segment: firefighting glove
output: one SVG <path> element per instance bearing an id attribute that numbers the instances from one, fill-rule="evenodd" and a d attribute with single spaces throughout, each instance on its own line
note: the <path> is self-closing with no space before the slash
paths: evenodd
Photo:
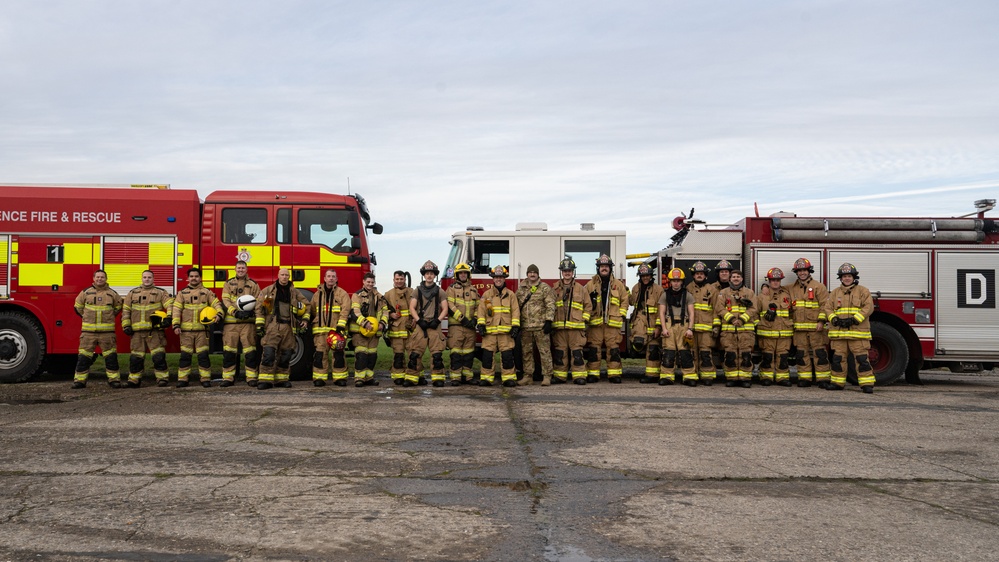
<path id="1" fill-rule="evenodd" d="M 234 314 L 235 318 L 242 320 L 251 318 L 253 316 L 253 312 L 245 310 L 237 310 Z"/>
<path id="2" fill-rule="evenodd" d="M 860 323 L 853 317 L 849 317 L 845 319 L 840 323 L 845 327 L 850 327 L 856 325 Z"/>
<path id="3" fill-rule="evenodd" d="M 466 328 L 471 329 L 475 329 L 476 325 L 475 319 L 466 317 L 461 321 L 461 325 Z"/>
<path id="4" fill-rule="evenodd" d="M 775 304 L 770 304 L 769 309 L 763 316 L 765 320 L 769 322 L 773 322 L 777 317 L 777 310 Z"/>
<path id="5" fill-rule="evenodd" d="M 168 316 L 161 321 L 161 330 L 165 330 L 172 327 L 172 316 Z"/>
<path id="6" fill-rule="evenodd" d="M 511 328 L 510 334 L 513 339 L 518 339 L 520 335 L 520 330 L 521 330 L 519 326 L 515 326 Z"/>
<path id="7" fill-rule="evenodd" d="M 128 336 L 132 336 L 134 333 L 134 329 L 130 326 L 127 326 L 123 327 L 123 333 Z"/>
<path id="8" fill-rule="evenodd" d="M 424 319 L 420 318 L 422 319 L 418 320 L 417 325 L 423 330 L 427 330 L 430 326 L 428 321 Z"/>
<path id="9" fill-rule="evenodd" d="M 737 300 L 742 306 L 746 308 L 749 308 L 753 305 L 752 300 L 745 298 L 741 298 Z"/>
<path id="10" fill-rule="evenodd" d="M 835 327 L 840 327 L 841 325 L 841 321 L 839 317 L 835 316 L 830 319 L 830 324 Z"/>
<path id="11" fill-rule="evenodd" d="M 477 331 L 480 336 L 485 337 L 486 335 L 486 327 L 484 324 L 481 324 L 477 325 Z"/>
<path id="12" fill-rule="evenodd" d="M 589 294 L 591 302 L 592 307 L 595 309 L 597 308 L 597 298 L 598 294 L 597 291 L 591 291 Z"/>
<path id="13" fill-rule="evenodd" d="M 439 319 L 436 318 L 429 322 L 428 323 L 428 328 L 431 329 L 435 329 L 439 327 L 441 323 Z"/>
<path id="14" fill-rule="evenodd" d="M 262 338 L 265 334 L 265 327 L 262 325 L 258 326 L 257 325 L 256 332 L 257 336 Z"/>
<path id="15" fill-rule="evenodd" d="M 547 319 L 544 323 L 543 330 L 542 328 L 543 333 L 547 335 L 551 333 L 553 329 L 552 326 L 552 321 Z"/>

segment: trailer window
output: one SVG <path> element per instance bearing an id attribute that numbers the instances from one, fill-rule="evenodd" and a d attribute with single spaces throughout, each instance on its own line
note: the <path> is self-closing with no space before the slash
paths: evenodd
<path id="1" fill-rule="evenodd" d="M 222 213 L 221 243 L 230 244 L 267 244 L 267 209 L 253 208 L 225 208 Z"/>
<path id="2" fill-rule="evenodd" d="M 611 240 L 577 240 L 565 240 L 564 245 L 564 252 L 565 256 L 573 259 L 577 267 L 576 272 L 577 277 L 586 276 L 591 276 L 596 274 L 596 267 L 595 263 L 601 254 L 611 255 Z"/>
<path id="3" fill-rule="evenodd" d="M 489 273 L 490 269 L 498 265 L 510 266 L 510 244 L 509 240 L 476 240 L 474 244 L 474 263 L 470 265 L 474 273 Z"/>
<path id="4" fill-rule="evenodd" d="M 339 253 L 352 253 L 359 249 L 355 245 L 360 240 L 351 235 L 350 228 L 350 219 L 353 212 L 345 209 L 300 209 L 298 215 L 298 244 L 320 244 L 328 247 L 333 251 Z"/>

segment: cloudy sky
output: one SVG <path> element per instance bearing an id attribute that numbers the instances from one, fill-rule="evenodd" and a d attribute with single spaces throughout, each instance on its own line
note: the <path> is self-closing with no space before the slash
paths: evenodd
<path id="1" fill-rule="evenodd" d="M 509 230 L 515 222 L 544 221 L 552 228 L 576 229 L 581 221 L 629 231 L 629 252 L 653 251 L 667 244 L 670 219 L 694 206 L 698 217 L 713 223 L 734 221 L 753 212 L 795 211 L 800 215 L 956 215 L 971 212 L 974 199 L 999 197 L 999 4 L 990 1 L 843 1 L 829 0 L 592 2 L 588 1 L 153 1 L 6 0 L 0 4 L 0 182 L 165 183 L 206 194 L 224 188 L 346 191 L 347 185 L 367 198 L 374 219 L 385 226 L 385 234 L 372 240 L 382 275 L 398 268 L 416 270 L 426 257 L 444 262 L 450 234 L 469 224 Z"/>

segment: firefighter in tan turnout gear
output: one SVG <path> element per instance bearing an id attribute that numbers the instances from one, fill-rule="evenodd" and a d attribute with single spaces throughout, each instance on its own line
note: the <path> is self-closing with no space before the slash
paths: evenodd
<path id="1" fill-rule="evenodd" d="M 858 283 L 859 275 L 855 265 L 848 263 L 840 265 L 837 275 L 842 284 L 831 292 L 823 310 L 830 324 L 829 331 L 830 344 L 832 351 L 832 373 L 827 390 L 842 390 L 846 383 L 845 363 L 849 354 L 853 354 L 856 364 L 857 380 L 864 393 L 872 393 L 876 379 L 868 356 L 871 338 L 870 317 L 874 307 L 870 291 Z"/>
<path id="2" fill-rule="evenodd" d="M 715 306 L 715 313 L 722 325 L 721 342 L 724 352 L 724 362 L 726 386 L 730 387 L 740 385 L 745 388 L 751 387 L 752 367 L 752 360 L 751 356 L 755 340 L 754 330 L 757 310 L 756 305 L 756 295 L 749 289 L 743 286 L 743 273 L 738 270 L 732 270 L 729 279 L 729 286 L 718 294 Z"/>
<path id="3" fill-rule="evenodd" d="M 761 290 L 758 296 L 757 308 L 759 312 L 760 320 L 756 328 L 757 342 L 761 352 L 761 360 L 759 370 L 760 382 L 764 387 L 776 382 L 779 386 L 790 386 L 788 355 L 793 335 L 793 322 L 791 318 L 791 311 L 793 300 L 789 290 L 781 285 L 784 275 L 783 271 L 776 267 L 768 270 L 766 277 L 769 291 Z"/>
<path id="4" fill-rule="evenodd" d="M 448 347 L 450 351 L 450 369 L 451 385 L 456 386 L 462 383 L 471 384 L 473 380 L 473 367 L 476 338 L 476 316 L 479 298 L 479 294 L 471 282 L 471 269 L 467 263 L 458 263 L 454 269 L 454 281 L 446 291 L 449 312 L 448 339 Z"/>
<path id="5" fill-rule="evenodd" d="M 275 386 L 287 388 L 291 388 L 290 375 L 290 363 L 296 347 L 295 331 L 307 329 L 309 320 L 308 303 L 290 280 L 290 271 L 286 268 L 280 268 L 276 282 L 262 290 L 260 294 L 260 301 L 255 309 L 255 323 L 262 350 L 257 390 L 266 390 Z"/>
<path id="6" fill-rule="evenodd" d="M 355 355 L 354 375 L 355 387 L 370 385 L 377 386 L 378 381 L 374 379 L 374 367 L 377 360 L 377 351 L 380 334 L 387 330 L 387 306 L 382 296 L 375 287 L 375 273 L 364 273 L 361 289 L 351 296 L 351 308 L 354 321 L 349 324 Z"/>
<path id="7" fill-rule="evenodd" d="M 822 308 L 828 297 L 828 291 L 825 285 L 812 278 L 814 268 L 807 258 L 799 258 L 794 263 L 792 268 L 797 277 L 793 283 L 787 286 L 793 303 L 792 317 L 794 326 L 793 344 L 796 349 L 794 360 L 797 366 L 799 387 L 811 386 L 813 380 L 819 387 L 824 388 L 828 385 L 830 377 L 830 367 L 827 349 L 828 339 L 825 329 L 826 315 Z"/>
<path id="8" fill-rule="evenodd" d="M 115 317 L 122 311 L 122 300 L 115 290 L 108 286 L 106 272 L 99 269 L 93 274 L 93 285 L 80 293 L 75 299 L 74 310 L 82 319 L 82 324 L 79 347 L 79 352 L 72 389 L 81 389 L 85 387 L 96 347 L 100 347 L 104 359 L 108 384 L 113 388 L 121 388 L 115 329 Z"/>
<path id="9" fill-rule="evenodd" d="M 723 259 L 716 263 L 715 269 L 717 280 L 710 284 L 713 289 L 714 297 L 717 301 L 717 295 L 723 290 L 729 287 L 730 283 L 730 277 L 733 267 L 730 261 Z M 715 337 L 715 346 L 712 352 L 712 357 L 716 371 L 723 369 L 724 357 L 724 348 L 721 339 L 722 328 L 720 322 L 713 323 L 713 333 Z M 712 302 L 713 314 L 716 301 Z"/>
<path id="10" fill-rule="evenodd" d="M 253 297 L 254 301 L 259 296 L 260 290 L 258 284 L 247 276 L 247 263 L 241 260 L 235 263 L 235 277 L 231 278 L 225 283 L 222 293 L 222 305 L 226 312 L 222 333 L 223 347 L 223 366 L 221 387 L 228 387 L 234 384 L 240 349 L 245 353 L 245 376 L 248 385 L 252 386 L 256 384 L 260 358 L 257 349 L 257 339 L 255 331 L 255 315 L 252 309 L 244 309 L 237 305 L 240 297 L 246 296 Z"/>
<path id="11" fill-rule="evenodd" d="M 163 322 L 172 310 L 173 299 L 167 291 L 154 285 L 154 272 L 147 270 L 142 273 L 142 284 L 129 292 L 123 300 L 121 324 L 124 334 L 130 337 L 130 351 L 129 374 L 126 384 L 130 388 L 137 388 L 141 386 L 141 380 L 145 367 L 145 355 L 147 348 L 152 358 L 154 371 L 158 386 L 167 386 L 169 375 L 166 360 L 164 327 Z"/>
<path id="12" fill-rule="evenodd" d="M 387 322 L 388 327 L 384 337 L 393 354 L 390 376 L 394 384 L 402 385 L 405 379 L 406 369 L 406 351 L 411 331 L 415 325 L 410 310 L 410 301 L 414 294 L 413 289 L 406 285 L 407 273 L 401 270 L 396 270 L 393 275 L 393 288 L 386 292 L 384 296 L 388 312 Z"/>
<path id="13" fill-rule="evenodd" d="M 687 285 L 687 290 L 690 294 L 694 309 L 693 318 L 694 347 L 692 350 L 695 362 L 695 369 L 699 376 L 700 382 L 706 386 L 711 386 L 716 376 L 715 366 L 712 357 L 712 350 L 716 345 L 715 327 L 720 331 L 720 320 L 714 313 L 714 307 L 717 291 L 715 283 L 707 283 L 708 266 L 703 262 L 699 260 L 692 265 L 693 281 Z"/>
<path id="14" fill-rule="evenodd" d="M 192 368 L 193 355 L 197 355 L 199 375 L 202 387 L 211 387 L 211 363 L 209 355 L 209 331 L 212 325 L 223 321 L 224 313 L 221 303 L 212 291 L 203 286 L 200 268 L 189 268 L 188 273 L 188 286 L 179 292 L 174 301 L 172 314 L 174 331 L 180 338 L 181 352 L 178 364 L 178 388 L 187 387 Z"/>
<path id="15" fill-rule="evenodd" d="M 634 285 L 629 297 L 629 304 L 634 307 L 629 321 L 632 338 L 630 348 L 634 353 L 643 354 L 646 360 L 644 376 L 639 381 L 643 383 L 657 382 L 660 377 L 660 366 L 662 359 L 661 322 L 659 312 L 659 301 L 664 289 L 657 283 L 653 282 L 652 268 L 647 264 L 643 264 L 638 267 L 639 282 Z"/>
<path id="16" fill-rule="evenodd" d="M 564 258 L 559 265 L 561 279 L 553 289 L 556 300 L 553 326 L 555 331 L 553 339 L 553 383 L 565 383 L 570 372 L 573 380 L 579 384 L 586 384 L 586 365 L 584 355 L 584 347 L 586 343 L 586 325 L 590 318 L 592 310 L 591 302 L 582 285 L 576 282 L 575 277 L 576 264 L 569 258 Z M 547 386 L 550 380 L 544 379 L 541 386 Z"/>
<path id="17" fill-rule="evenodd" d="M 553 370 L 550 335 L 553 330 L 553 322 L 555 310 L 555 301 L 552 289 L 541 280 L 538 265 L 530 264 L 527 269 L 527 278 L 519 284 L 516 294 L 521 312 L 521 330 L 520 337 L 524 374 L 518 381 L 518 385 L 526 386 L 532 384 L 535 369 L 534 351 L 537 347 L 540 360 L 543 379 L 550 380 Z"/>
<path id="18" fill-rule="evenodd" d="M 311 300 L 308 311 L 312 321 L 312 332 L 315 351 L 313 359 L 312 376 L 314 386 L 321 387 L 325 385 L 331 371 L 333 383 L 339 386 L 345 386 L 348 375 L 344 348 L 339 345 L 330 346 L 330 331 L 337 332 L 341 338 L 346 338 L 348 317 L 351 309 L 351 300 L 347 292 L 338 285 L 338 275 L 334 269 L 328 269 L 324 274 L 323 283 L 319 285 Z M 338 338 L 334 336 L 332 341 L 337 342 Z M 330 357 L 331 353 L 333 361 L 331 366 Z"/>
<path id="19" fill-rule="evenodd" d="M 505 286 L 509 274 L 506 266 L 496 265 L 490 273 L 494 283 L 480 298 L 477 310 L 477 329 L 482 338 L 482 354 L 481 359 L 480 386 L 491 386 L 495 379 L 495 373 L 493 364 L 495 352 L 499 352 L 501 356 L 501 378 L 503 386 L 512 387 L 517 385 L 514 355 L 515 341 L 520 331 L 520 309 L 515 293 Z"/>
<path id="20" fill-rule="evenodd" d="M 683 385 L 696 386 L 698 378 L 695 369 L 692 347 L 693 341 L 693 325 L 694 307 L 692 295 L 682 287 L 686 276 L 680 268 L 672 268 L 667 275 L 669 286 L 660 297 L 658 302 L 660 323 L 662 328 L 663 356 L 659 381 L 660 386 L 674 384 L 675 370 L 678 365 L 683 375 Z"/>
<path id="21" fill-rule="evenodd" d="M 620 351 L 621 332 L 628 309 L 628 289 L 622 282 L 614 277 L 612 270 L 614 263 L 609 256 L 603 254 L 596 260 L 597 274 L 584 286 L 584 290 L 589 296 L 593 312 L 590 318 L 587 333 L 586 355 L 588 360 L 586 382 L 594 383 L 599 381 L 601 359 L 602 353 L 606 353 L 608 382 L 621 384 L 622 366 Z"/>
<path id="22" fill-rule="evenodd" d="M 447 319 L 448 311 L 447 297 L 436 281 L 440 271 L 435 263 L 429 260 L 419 269 L 423 280 L 415 289 L 409 305 L 416 325 L 409 339 L 409 358 L 404 385 L 409 386 L 417 385 L 424 375 L 423 355 L 428 348 L 431 355 L 431 379 L 433 387 L 444 387 L 446 378 L 443 354 L 446 348 L 446 340 L 441 327 L 442 322 Z"/>

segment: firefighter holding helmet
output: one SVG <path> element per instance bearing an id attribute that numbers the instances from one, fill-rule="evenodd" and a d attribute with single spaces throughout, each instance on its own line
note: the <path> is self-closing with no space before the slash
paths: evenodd
<path id="1" fill-rule="evenodd" d="M 629 303 L 633 308 L 629 323 L 632 339 L 630 343 L 631 351 L 637 354 L 641 354 L 646 360 L 644 376 L 639 380 L 643 383 L 657 382 L 660 377 L 659 372 L 662 358 L 661 323 L 659 312 L 659 300 L 663 293 L 662 285 L 653 282 L 652 268 L 647 264 L 643 264 L 638 267 L 639 282 L 634 285 L 629 297 Z"/>
<path id="2" fill-rule="evenodd" d="M 405 377 L 404 386 L 416 386 L 424 375 L 423 355 L 428 348 L 431 355 L 431 379 L 433 387 L 444 387 L 446 379 L 443 353 L 446 348 L 446 340 L 441 327 L 442 322 L 448 318 L 448 304 L 447 297 L 436 281 L 440 268 L 432 261 L 428 260 L 420 269 L 422 281 L 415 289 L 408 306 L 417 325 L 410 336 L 408 346 L 409 358 Z"/>
<path id="3" fill-rule="evenodd" d="M 715 305 L 715 313 L 721 324 L 721 342 L 724 352 L 724 365 L 727 388 L 739 385 L 745 388 L 751 387 L 752 367 L 752 352 L 755 342 L 754 329 L 757 317 L 756 295 L 749 289 L 743 285 L 743 273 L 738 270 L 732 270 L 729 279 L 729 286 L 718 294 Z"/>
<path id="4" fill-rule="evenodd" d="M 799 387 L 809 387 L 813 381 L 821 388 L 828 386 L 830 376 L 830 366 L 827 348 L 829 340 L 825 330 L 826 315 L 822 309 L 828 297 L 828 291 L 825 285 L 813 278 L 814 268 L 807 258 L 799 258 L 794 263 L 792 269 L 797 278 L 794 282 L 787 286 L 793 302 L 792 318 L 794 326 L 793 343 L 797 353 L 793 359 L 797 366 Z"/>
<path id="5" fill-rule="evenodd" d="M 864 393 L 872 393 L 876 380 L 868 355 L 870 347 L 871 331 L 869 318 L 874 308 L 872 297 L 868 289 L 859 284 L 859 273 L 853 264 L 843 263 L 836 273 L 842 284 L 831 292 L 823 310 L 830 324 L 829 331 L 830 344 L 832 351 L 831 365 L 832 369 L 828 390 L 842 390 L 846 382 L 845 364 L 849 353 L 853 355 L 856 363 L 857 379 Z"/>
<path id="6" fill-rule="evenodd" d="M 550 382 L 558 384 L 566 382 L 571 372 L 572 380 L 585 385 L 587 375 L 584 354 L 584 347 L 586 343 L 586 326 L 592 312 L 592 304 L 582 285 L 575 280 L 576 265 L 572 259 L 564 258 L 559 265 L 561 278 L 553 289 L 556 299 L 555 303 L 553 347 L 553 379 L 543 379 L 542 386 L 547 386 Z"/>
<path id="7" fill-rule="evenodd" d="M 620 352 L 621 332 L 628 309 L 628 288 L 612 274 L 614 263 L 608 255 L 602 254 L 596 260 L 597 273 L 584 285 L 584 290 L 589 296 L 593 310 L 587 331 L 586 357 L 588 362 L 586 382 L 594 383 L 599 381 L 602 352 L 606 351 L 608 382 L 621 384 L 623 371 Z"/>
<path id="8" fill-rule="evenodd" d="M 693 280 L 686 285 L 694 307 L 693 320 L 694 345 L 692 350 L 695 364 L 695 369 L 699 376 L 700 382 L 706 386 L 711 386 L 716 376 L 716 371 L 712 356 L 712 350 L 716 344 L 716 337 L 714 331 L 716 327 L 720 330 L 720 319 L 714 315 L 715 298 L 718 291 L 715 284 L 707 282 L 708 267 L 703 261 L 696 261 L 691 268 Z"/>
<path id="9" fill-rule="evenodd" d="M 121 323 L 124 334 L 130 337 L 130 351 L 129 374 L 126 384 L 129 388 L 137 388 L 141 386 L 141 379 L 145 366 L 145 356 L 147 348 L 150 353 L 158 386 L 164 387 L 168 385 L 168 372 L 165 349 L 166 342 L 162 323 L 168 311 L 172 311 L 173 299 L 167 291 L 154 285 L 154 273 L 150 270 L 144 270 L 141 277 L 141 285 L 131 290 L 124 298 Z"/>
<path id="10" fill-rule="evenodd" d="M 222 291 L 222 304 L 226 314 L 222 331 L 223 351 L 223 366 L 221 387 L 228 387 L 234 384 L 240 349 L 245 353 L 245 376 L 248 386 L 256 385 L 260 358 L 257 349 L 257 341 L 254 322 L 255 315 L 252 309 L 242 304 L 252 297 L 254 304 L 260 293 L 260 287 L 256 282 L 248 277 L 248 267 L 246 261 L 240 260 L 235 263 L 235 276 L 226 281 Z M 241 296 L 244 300 L 240 301 Z"/>
<path id="11" fill-rule="evenodd" d="M 312 332 L 315 350 L 312 371 L 313 384 L 317 387 L 324 387 L 331 371 L 333 384 L 345 387 L 348 374 L 343 343 L 346 341 L 347 321 L 351 307 L 350 295 L 338 285 L 338 276 L 336 270 L 331 268 L 324 273 L 323 283 L 318 286 L 309 304 L 309 311 L 312 321 Z M 330 357 L 331 353 L 333 358 L 331 366 Z"/>
<path id="12" fill-rule="evenodd" d="M 362 281 L 362 288 L 351 296 L 352 321 L 348 324 L 355 353 L 354 378 L 355 387 L 378 385 L 378 381 L 374 379 L 374 367 L 377 360 L 377 353 L 380 335 L 386 331 L 387 306 L 383 297 L 375 287 L 376 278 L 373 272 L 364 273 Z"/>
<path id="13" fill-rule="evenodd" d="M 685 275 L 681 268 L 672 268 L 667 275 L 669 286 L 663 293 L 658 302 L 659 317 L 662 328 L 663 355 L 659 378 L 659 385 L 670 385 L 674 383 L 675 371 L 678 366 L 681 370 L 684 384 L 688 386 L 696 386 L 698 378 L 695 368 L 692 347 L 694 334 L 693 329 L 694 303 L 690 293 L 683 288 Z"/>
<path id="14" fill-rule="evenodd" d="M 266 390 L 275 387 L 291 388 L 290 375 L 290 365 L 296 346 L 295 332 L 299 329 L 307 329 L 309 319 L 308 302 L 290 280 L 291 274 L 287 268 L 280 268 L 276 282 L 262 290 L 260 294 L 261 302 L 255 308 L 255 325 L 262 349 L 257 390 Z"/>
<path id="15" fill-rule="evenodd" d="M 482 338 L 482 347 L 480 381 L 480 386 L 491 386 L 495 380 L 494 361 L 494 353 L 499 352 L 501 356 L 501 378 L 503 386 L 515 387 L 517 383 L 514 352 L 516 339 L 520 331 L 520 308 L 515 293 L 505 285 L 509 274 L 506 266 L 496 265 L 490 273 L 494 284 L 484 292 L 478 303 L 477 312 L 477 329 Z"/>
<path id="16" fill-rule="evenodd" d="M 211 364 L 209 354 L 209 331 L 213 325 L 223 322 L 224 314 L 221 303 L 212 291 L 203 286 L 200 268 L 189 268 L 188 273 L 188 286 L 179 292 L 174 301 L 172 314 L 174 331 L 180 338 L 181 353 L 178 364 L 178 388 L 187 387 L 192 368 L 192 358 L 196 354 L 201 385 L 206 388 L 211 387 Z"/>
<path id="17" fill-rule="evenodd" d="M 759 311 L 760 320 L 756 328 L 757 342 L 761 351 L 761 361 L 759 369 L 760 383 L 765 386 L 775 383 L 781 386 L 790 386 L 788 355 L 793 335 L 793 322 L 791 318 L 791 311 L 793 300 L 789 290 L 781 285 L 784 275 L 781 269 L 775 267 L 768 270 L 766 276 L 768 291 L 761 290 L 758 296 L 757 307 Z"/>
<path id="18" fill-rule="evenodd" d="M 479 294 L 471 282 L 471 267 L 465 263 L 458 263 L 454 269 L 454 281 L 448 288 L 446 292 L 449 313 L 448 336 L 447 346 L 450 351 L 450 384 L 456 386 L 462 383 L 469 384 L 473 383 L 473 367 L 476 338 L 477 311 Z"/>
<path id="19" fill-rule="evenodd" d="M 99 268 L 93 275 L 93 285 L 80 293 L 75 299 L 74 310 L 82 319 L 82 326 L 79 347 L 79 352 L 72 389 L 80 389 L 85 388 L 95 349 L 99 346 L 105 361 L 105 367 L 108 383 L 113 388 L 121 388 L 115 328 L 115 317 L 122 311 L 122 299 L 107 283 L 107 274 Z"/>
<path id="20" fill-rule="evenodd" d="M 406 369 L 406 352 L 411 331 L 415 326 L 410 310 L 410 301 L 414 294 L 413 288 L 407 286 L 408 272 L 398 270 L 393 273 L 393 288 L 387 291 L 384 296 L 388 312 L 387 322 L 388 327 L 384 337 L 388 346 L 392 349 L 393 357 L 390 373 L 391 381 L 397 385 L 402 385 L 405 379 Z"/>

